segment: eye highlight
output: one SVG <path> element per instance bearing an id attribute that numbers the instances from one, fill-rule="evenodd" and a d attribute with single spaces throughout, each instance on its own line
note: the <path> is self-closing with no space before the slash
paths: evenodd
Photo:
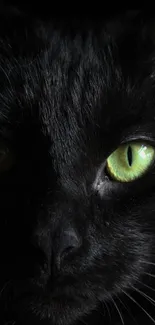
<path id="1" fill-rule="evenodd" d="M 146 141 L 146 143 L 139 141 L 134 141 L 122 145 L 111 154 L 108 158 L 106 164 L 106 168 L 108 173 L 113 180 L 121 182 L 130 182 L 142 176 L 147 171 L 154 161 L 155 159 L 155 148 L 147 143 Z"/>

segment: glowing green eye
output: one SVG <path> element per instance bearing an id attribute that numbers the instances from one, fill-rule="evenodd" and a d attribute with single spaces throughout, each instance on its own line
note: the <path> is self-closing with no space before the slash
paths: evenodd
<path id="1" fill-rule="evenodd" d="M 123 144 L 109 156 L 107 160 L 107 170 L 112 179 L 122 182 L 129 182 L 134 180 L 142 176 L 149 168 L 154 161 L 155 159 L 155 148 L 148 144 L 149 143 L 135 142 L 129 142 L 131 143 Z"/>

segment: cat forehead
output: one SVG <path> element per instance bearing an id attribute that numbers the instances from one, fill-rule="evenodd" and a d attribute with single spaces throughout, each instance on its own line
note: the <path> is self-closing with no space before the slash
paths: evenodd
<path id="1" fill-rule="evenodd" d="M 89 93 L 100 94 L 100 90 L 104 85 L 107 86 L 115 79 L 117 79 L 119 72 L 114 64 L 113 53 L 109 43 L 104 41 L 104 37 L 103 35 L 99 41 L 92 33 L 83 39 L 79 34 L 73 39 L 63 36 L 56 32 L 52 34 L 50 42 L 46 49 L 42 49 L 36 53 L 32 46 L 31 55 L 26 54 L 22 55 L 22 43 L 19 47 L 19 53 L 14 54 L 14 49 L 11 44 L 1 40 L 0 45 L 0 63 L 1 93 L 10 86 L 13 93 L 18 90 L 19 83 L 21 92 L 28 92 L 31 88 L 31 94 L 36 92 L 36 87 L 42 95 L 48 92 L 48 96 L 55 97 L 59 91 L 59 95 L 67 93 L 67 91 L 74 91 L 74 93 L 81 93 L 82 98 L 89 88 Z M 101 41 L 105 43 L 104 45 L 99 44 Z"/>
<path id="2" fill-rule="evenodd" d="M 133 119 L 136 112 L 138 113 L 140 109 L 140 97 L 142 102 L 141 86 L 135 92 L 135 85 L 123 76 L 122 63 L 119 56 L 117 47 L 102 29 L 98 35 L 89 30 L 84 37 L 80 33 L 72 37 L 56 31 L 51 34 L 51 39 L 47 46 L 42 48 L 37 53 L 32 45 L 31 53 L 22 55 L 20 47 L 18 55 L 14 55 L 12 47 L 9 43 L 1 41 L 0 52 L 0 73 L 1 85 L 0 90 L 1 112 L 3 116 L 11 115 L 9 110 L 13 110 L 22 115 L 20 111 L 31 114 L 35 111 L 35 117 L 40 119 L 49 134 L 55 127 L 65 131 L 64 122 L 68 128 L 77 128 L 86 126 L 86 123 L 95 124 L 107 128 L 113 125 L 112 120 L 116 122 L 130 114 Z"/>

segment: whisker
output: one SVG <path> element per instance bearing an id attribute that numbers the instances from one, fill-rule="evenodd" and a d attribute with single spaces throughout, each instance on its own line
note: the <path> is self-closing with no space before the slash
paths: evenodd
<path id="1" fill-rule="evenodd" d="M 116 296 L 117 298 L 125 309 L 126 309 L 128 313 L 131 317 L 135 323 L 135 324 L 139 325 L 138 324 L 136 320 L 129 309 L 127 307 L 122 301 L 120 297 L 117 295 Z"/>
<path id="2" fill-rule="evenodd" d="M 155 292 L 155 289 L 152 288 L 141 281 L 139 280 L 137 280 L 135 281 L 141 284 L 147 288 Z"/>
<path id="3" fill-rule="evenodd" d="M 151 277 L 155 278 L 155 275 L 147 272 L 145 272 L 143 273 Z"/>
<path id="4" fill-rule="evenodd" d="M 139 304 L 130 294 L 126 292 L 122 289 L 121 289 L 124 294 L 132 301 L 147 315 L 151 321 L 155 324 L 155 321 L 153 317 Z"/>
<path id="5" fill-rule="evenodd" d="M 153 299 L 145 293 L 142 291 L 138 289 L 133 286 L 131 286 L 132 288 L 143 296 L 148 300 L 155 306 L 155 300 Z"/>
<path id="6" fill-rule="evenodd" d="M 153 262 L 151 262 L 143 260 L 141 262 L 145 264 L 151 265 L 155 266 L 155 263 Z"/>
<path id="7" fill-rule="evenodd" d="M 104 304 L 107 310 L 110 321 L 111 323 L 111 315 L 108 305 L 108 303 L 104 301 Z"/>
<path id="8" fill-rule="evenodd" d="M 121 313 L 116 303 L 112 297 L 111 298 L 111 299 L 118 313 L 122 323 L 124 325 L 124 321 Z"/>

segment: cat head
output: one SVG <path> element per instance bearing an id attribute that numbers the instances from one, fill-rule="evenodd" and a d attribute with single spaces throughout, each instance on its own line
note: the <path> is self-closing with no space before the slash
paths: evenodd
<path id="1" fill-rule="evenodd" d="M 41 21 L 11 13 L 11 17 L 3 14 L 0 44 L 0 167 L 1 219 L 0 223 L 1 241 L 1 266 L 2 270 L 1 287 L 7 286 L 3 291 L 1 305 L 5 300 L 4 315 L 5 320 L 13 319 L 35 324 L 40 320 L 55 324 L 69 324 L 96 308 L 98 303 L 131 289 L 144 276 L 149 264 L 154 262 L 155 228 L 154 214 L 155 182 L 155 127 L 154 70 L 152 38 L 146 48 L 146 40 L 144 33 L 140 34 L 136 22 L 122 32 L 122 20 L 118 23 L 114 20 L 96 21 L 88 20 L 87 24 L 78 20 L 69 24 L 65 21 Z M 136 43 L 139 34 L 143 41 Z M 117 34 L 114 26 L 118 27 Z"/>

